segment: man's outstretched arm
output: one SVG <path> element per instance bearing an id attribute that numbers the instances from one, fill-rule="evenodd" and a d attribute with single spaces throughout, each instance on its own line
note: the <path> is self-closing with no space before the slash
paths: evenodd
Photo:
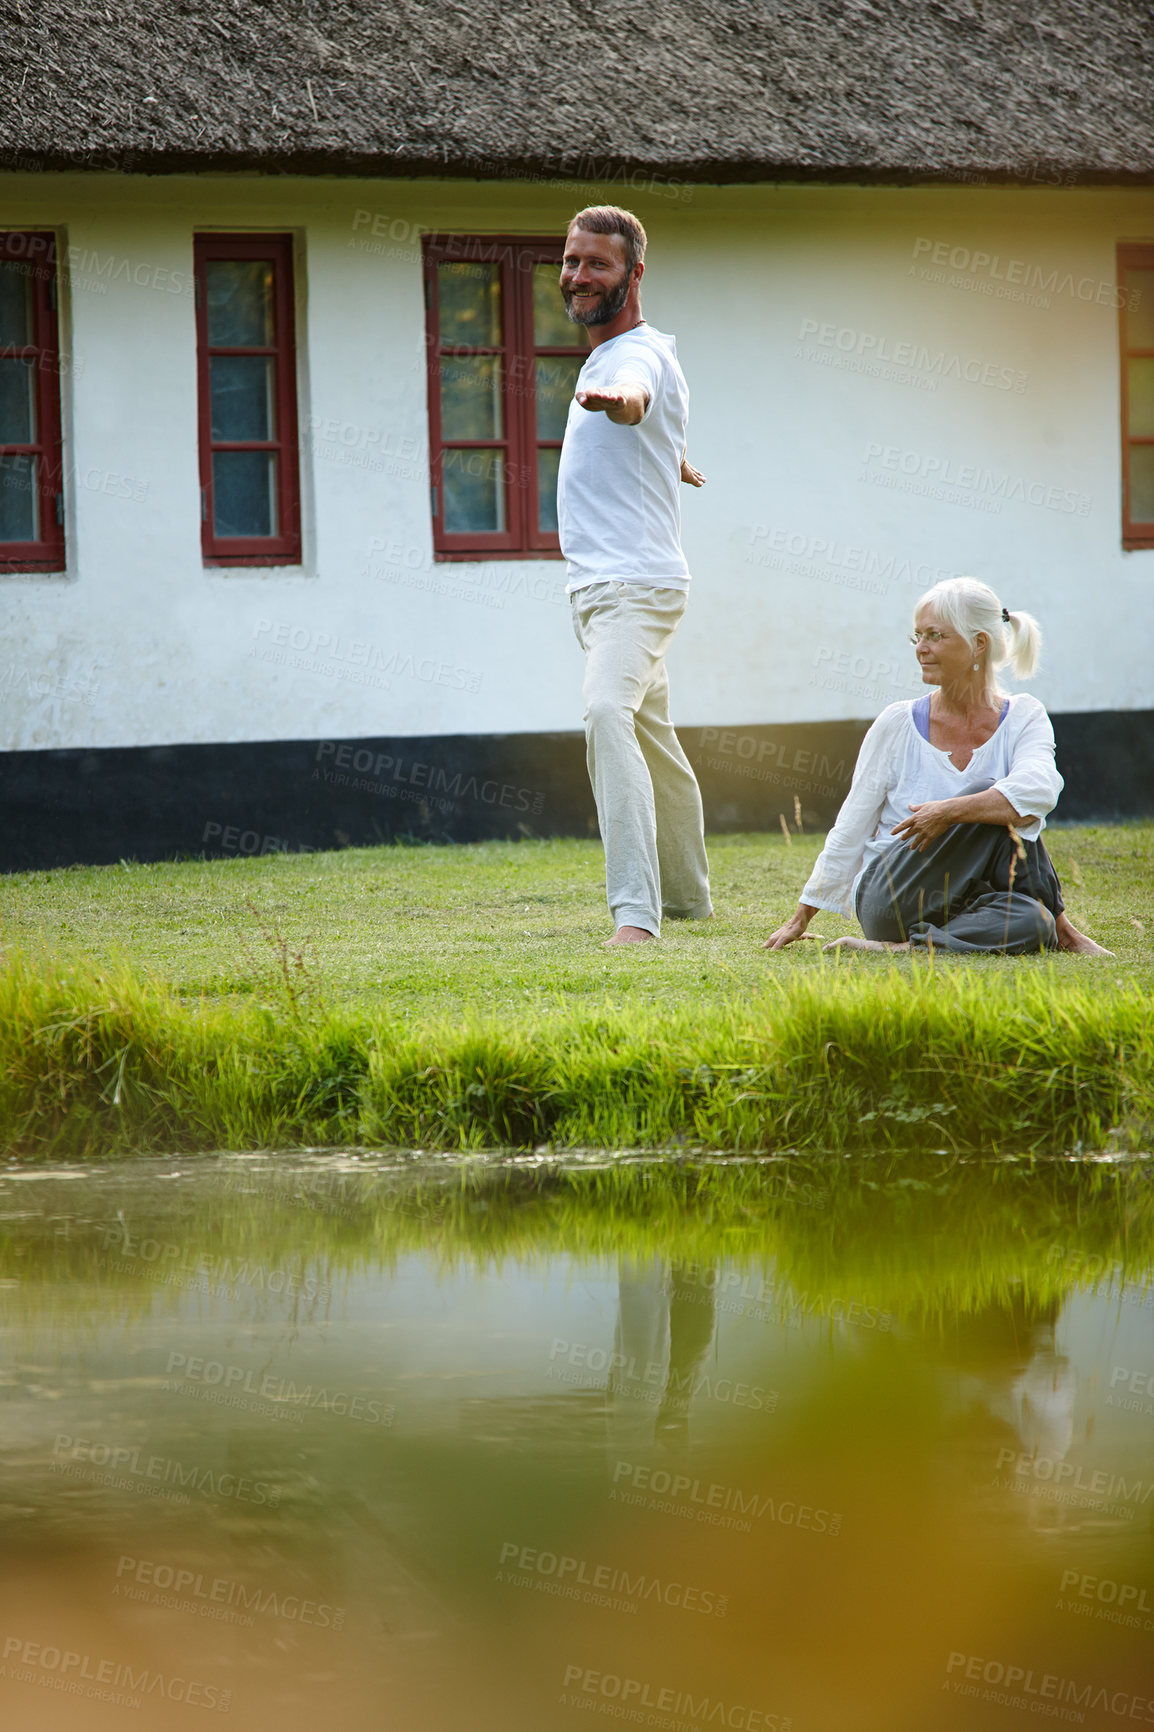
<path id="1" fill-rule="evenodd" d="M 589 411 L 603 411 L 612 422 L 625 425 L 637 425 L 642 419 L 648 407 L 650 394 L 641 386 L 630 386 L 623 389 L 577 390 L 576 399 L 580 406 Z"/>

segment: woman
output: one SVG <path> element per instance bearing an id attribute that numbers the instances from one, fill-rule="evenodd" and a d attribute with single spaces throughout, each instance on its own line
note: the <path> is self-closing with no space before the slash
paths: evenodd
<path id="1" fill-rule="evenodd" d="M 836 939 L 824 949 L 900 950 L 921 949 L 1017 954 L 1057 949 L 1099 955 L 1111 954 L 1076 930 L 1066 916 L 1058 878 L 1039 836 L 1064 784 L 1056 768 L 1053 729 L 1043 705 L 1029 694 L 1003 695 L 994 671 L 1007 661 L 1017 678 L 1030 678 L 1039 662 L 1040 630 L 1031 615 L 1006 611 L 989 587 L 968 576 L 941 581 L 922 597 L 915 610 L 914 642 L 924 684 L 936 688 L 920 699 L 893 703 L 874 721 L 862 744 L 850 790 L 792 917 L 770 937 L 764 948 L 778 950 L 802 938 L 818 908 L 858 917 L 865 936 Z"/>

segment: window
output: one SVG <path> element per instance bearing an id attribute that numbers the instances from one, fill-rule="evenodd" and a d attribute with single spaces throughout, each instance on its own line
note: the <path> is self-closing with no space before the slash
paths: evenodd
<path id="1" fill-rule="evenodd" d="M 292 236 L 199 236 L 195 241 L 202 547 L 208 565 L 258 565 L 299 562 L 301 554 L 292 259 Z"/>
<path id="2" fill-rule="evenodd" d="M 435 548 L 438 559 L 558 556 L 556 482 L 561 445 L 576 378 L 589 350 L 583 336 L 567 319 L 558 286 L 563 242 L 503 238 L 438 236 L 425 241 L 425 268 L 432 503 Z"/>
<path id="3" fill-rule="evenodd" d="M 1123 485 L 1123 546 L 1127 548 L 1154 548 L 1154 245 L 1125 244 L 1119 247 Z"/>
<path id="4" fill-rule="evenodd" d="M 38 232 L 0 232 L 0 570 L 64 570 L 64 550 L 59 347 L 56 284 L 56 243 L 54 234 Z"/>

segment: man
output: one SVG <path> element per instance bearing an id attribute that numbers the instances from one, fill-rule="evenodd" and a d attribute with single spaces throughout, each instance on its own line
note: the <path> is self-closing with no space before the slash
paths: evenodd
<path id="1" fill-rule="evenodd" d="M 686 605 L 690 578 L 680 541 L 679 481 L 700 487 L 705 479 L 686 460 L 688 388 L 676 359 L 675 340 L 645 324 L 639 302 L 646 234 L 636 216 L 615 207 L 598 205 L 577 213 L 568 230 L 559 286 L 570 318 L 587 329 L 592 352 L 580 371 L 567 422 L 558 477 L 558 518 L 576 634 L 586 656 L 584 695 L 588 766 L 605 850 L 608 904 L 617 930 L 608 945 L 651 942 L 660 934 L 662 918 L 706 918 L 712 913 L 700 791 L 669 719 L 669 692 L 664 657 Z"/>

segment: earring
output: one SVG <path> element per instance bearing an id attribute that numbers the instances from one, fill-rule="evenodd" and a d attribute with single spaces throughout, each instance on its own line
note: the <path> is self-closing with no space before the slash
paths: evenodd
<path id="1" fill-rule="evenodd" d="M 979 670 L 979 663 L 974 663 L 973 666 L 973 671 L 978 672 Z"/>

